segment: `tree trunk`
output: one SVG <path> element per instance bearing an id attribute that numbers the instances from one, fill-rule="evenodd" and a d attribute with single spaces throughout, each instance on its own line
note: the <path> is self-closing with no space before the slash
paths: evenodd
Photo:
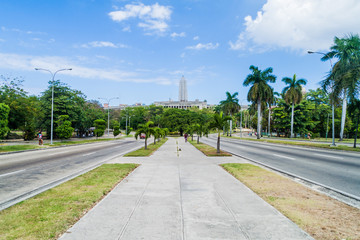
<path id="1" fill-rule="evenodd" d="M 217 152 L 219 155 L 220 151 L 220 132 L 218 133 L 217 146 Z"/>
<path id="2" fill-rule="evenodd" d="M 270 123 L 271 113 L 271 109 L 269 105 L 269 107 L 268 122 L 268 132 L 270 138 L 271 136 Z"/>
<path id="3" fill-rule="evenodd" d="M 356 148 L 357 137 L 358 133 L 358 127 L 359 121 L 360 113 L 358 113 L 357 120 L 356 129 L 354 141 L 354 148 Z"/>
<path id="4" fill-rule="evenodd" d="M 230 121 L 230 138 L 232 135 L 232 119 Z M 231 118 L 232 118 L 232 114 L 230 114 Z"/>
<path id="5" fill-rule="evenodd" d="M 292 103 L 292 107 L 291 122 L 291 131 L 290 138 L 293 138 L 294 136 L 293 131 L 294 117 L 294 103 Z"/>
<path id="6" fill-rule="evenodd" d="M 191 136 L 193 142 L 193 133 Z"/>
<path id="7" fill-rule="evenodd" d="M 261 135 L 261 102 L 259 98 L 258 103 L 258 116 L 257 131 L 257 139 L 260 139 Z"/>
<path id="8" fill-rule="evenodd" d="M 198 134 L 197 139 L 197 144 L 199 144 L 199 140 L 200 136 Z"/>
<path id="9" fill-rule="evenodd" d="M 154 135 L 154 146 L 156 143 L 156 137 Z"/>
<path id="10" fill-rule="evenodd" d="M 340 137 L 339 141 L 342 141 L 343 139 L 344 130 L 346 117 L 346 109 L 347 105 L 346 96 L 346 92 L 344 89 L 344 95 L 342 109 L 341 127 L 340 133 Z"/>
<path id="11" fill-rule="evenodd" d="M 147 150 L 147 138 L 145 138 L 145 150 Z"/>

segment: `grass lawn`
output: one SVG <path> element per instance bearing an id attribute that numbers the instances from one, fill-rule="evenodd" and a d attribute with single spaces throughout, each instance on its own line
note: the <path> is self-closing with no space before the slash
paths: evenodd
<path id="1" fill-rule="evenodd" d="M 199 145 L 195 140 L 193 141 L 189 140 L 189 142 L 199 150 L 205 154 L 207 156 L 233 156 L 229 153 L 225 152 L 221 150 L 219 154 L 215 151 L 217 151 L 217 149 L 213 147 L 206 144 L 200 142 Z"/>
<path id="2" fill-rule="evenodd" d="M 248 164 L 222 164 L 221 166 L 243 183 L 262 198 L 277 209 L 283 214 L 316 239 L 360 239 L 360 210 L 345 204 L 308 188 L 287 178 L 254 165 Z"/>
<path id="3" fill-rule="evenodd" d="M 0 146 L 0 153 L 5 152 L 21 151 L 35 149 L 42 148 L 41 146 L 35 145 L 11 145 L 9 146 Z"/>
<path id="4" fill-rule="evenodd" d="M 125 177 L 139 165 L 133 164 L 106 164 L 91 171 L 58 186 L 22 202 L 0 212 L 0 239 L 56 239 L 70 227 L 75 223 L 90 209 L 109 192 Z"/>
<path id="5" fill-rule="evenodd" d="M 139 149 L 129 153 L 125 154 L 124 157 L 145 157 L 149 156 L 154 152 L 168 140 L 166 137 L 165 139 L 161 139 L 158 143 L 157 141 L 156 144 L 151 143 L 150 145 L 149 142 L 147 148 L 145 151 L 145 147 L 143 147 Z"/>
<path id="6" fill-rule="evenodd" d="M 250 138 L 233 137 L 229 137 L 227 138 L 232 138 L 244 140 L 253 141 L 257 141 L 271 143 L 282 144 L 300 146 L 310 147 L 321 148 L 332 149 L 336 150 L 340 150 L 351 151 L 360 152 L 360 148 L 355 148 L 347 146 L 342 145 L 338 145 L 335 147 L 331 147 L 328 143 L 324 144 L 323 143 L 305 142 L 299 142 L 282 140 L 278 140 L 267 138 L 258 139 Z M 223 136 L 226 137 L 228 136 Z"/>

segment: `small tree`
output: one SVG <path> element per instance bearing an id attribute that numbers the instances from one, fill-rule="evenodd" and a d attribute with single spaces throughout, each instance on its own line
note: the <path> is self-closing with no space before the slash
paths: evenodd
<path id="1" fill-rule="evenodd" d="M 69 119 L 69 116 L 67 115 L 60 115 L 57 121 L 56 120 L 57 127 L 55 130 L 56 133 L 59 138 L 63 140 L 64 139 L 70 139 L 74 131 L 74 128 L 71 127 L 71 122 L 67 119 Z"/>
<path id="2" fill-rule="evenodd" d="M 203 135 L 208 136 L 209 132 L 209 128 L 208 125 L 204 124 L 197 124 L 196 126 L 197 140 L 197 144 L 199 144 L 199 141 L 200 137 L 205 136 Z"/>
<path id="3" fill-rule="evenodd" d="M 153 127 L 154 133 L 154 145 L 156 142 L 156 140 L 157 138 L 159 142 L 159 140 L 163 134 L 163 132 L 161 128 L 157 127 L 155 127 L 154 129 Z"/>
<path id="4" fill-rule="evenodd" d="M 115 137 L 121 133 L 120 128 L 118 125 L 116 125 L 112 128 L 114 129 L 113 133 L 114 137 Z"/>
<path id="5" fill-rule="evenodd" d="M 23 135 L 25 141 L 28 141 L 33 140 L 36 135 L 36 128 L 34 122 L 27 122 L 23 129 L 24 135 L 24 137 Z"/>
<path id="6" fill-rule="evenodd" d="M 215 113 L 213 116 L 213 118 L 210 124 L 210 128 L 212 129 L 216 129 L 217 133 L 218 131 L 217 146 L 217 153 L 220 153 L 220 134 L 223 128 L 227 125 L 227 121 L 231 119 L 231 117 L 229 116 L 223 116 L 223 112 L 219 112 L 221 113 Z"/>
<path id="7" fill-rule="evenodd" d="M 150 136 L 154 135 L 154 129 L 150 127 L 150 126 L 154 124 L 152 121 L 148 121 L 148 122 L 144 124 L 140 124 L 139 123 L 138 128 L 135 134 L 135 138 L 137 139 L 140 134 L 143 133 L 145 134 L 145 149 L 147 149 L 147 140 Z"/>
<path id="8" fill-rule="evenodd" d="M 94 121 L 94 124 L 95 128 L 94 133 L 96 137 L 100 137 L 103 136 L 106 128 L 106 121 L 102 119 L 98 119 Z"/>
<path id="9" fill-rule="evenodd" d="M 8 117 L 10 110 L 9 106 L 3 103 L 0 103 L 0 139 L 2 139 L 7 136 L 7 135 L 9 131 L 8 124 Z"/>
<path id="10" fill-rule="evenodd" d="M 163 133 L 163 138 L 165 138 L 169 133 L 169 129 L 167 128 L 163 128 L 163 131 L 164 135 Z"/>

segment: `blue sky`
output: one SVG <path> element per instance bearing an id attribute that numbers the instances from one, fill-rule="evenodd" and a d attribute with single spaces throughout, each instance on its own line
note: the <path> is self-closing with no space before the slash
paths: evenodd
<path id="1" fill-rule="evenodd" d="M 183 74 L 188 81 L 188 100 L 201 99 L 214 105 L 225 98 L 225 92 L 239 92 L 239 100 L 245 104 L 248 88 L 242 85 L 245 78 L 250 73 L 249 66 L 254 65 L 262 69 L 272 66 L 278 81 L 272 85 L 278 92 L 284 88 L 281 78 L 296 75 L 309 81 L 305 89 L 316 89 L 330 67 L 330 63 L 320 61 L 320 55 L 308 55 L 306 50 L 328 51 L 335 36 L 344 37 L 347 33 L 360 33 L 360 2 L 356 0 L 226 0 L 138 1 L 116 0 L 39 0 L 35 1 L 21 0 L 1 0 L 0 5 L 0 74 L 9 77 L 21 77 L 25 80 L 24 87 L 30 94 L 38 95 L 46 89 L 50 76 L 48 72 L 34 71 L 35 67 L 49 69 L 53 71 L 63 68 L 73 68 L 73 70 L 59 73 L 56 78 L 83 92 L 90 99 L 119 97 L 119 100 L 112 100 L 111 105 L 141 103 L 150 104 L 155 101 L 178 100 L 178 82 Z"/>

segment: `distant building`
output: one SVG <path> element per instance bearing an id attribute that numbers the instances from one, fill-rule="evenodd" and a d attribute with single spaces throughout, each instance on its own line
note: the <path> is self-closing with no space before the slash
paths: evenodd
<path id="1" fill-rule="evenodd" d="M 199 101 L 201 100 L 197 99 L 194 101 L 188 101 L 187 85 L 186 80 L 183 75 L 179 83 L 179 101 L 172 101 L 171 99 L 168 101 L 160 101 L 154 102 L 154 105 L 158 106 L 162 106 L 165 108 L 170 108 L 187 109 L 193 107 L 195 107 L 201 109 L 205 108 L 209 108 L 212 107 L 206 103 L 208 102 L 204 101 Z"/>

